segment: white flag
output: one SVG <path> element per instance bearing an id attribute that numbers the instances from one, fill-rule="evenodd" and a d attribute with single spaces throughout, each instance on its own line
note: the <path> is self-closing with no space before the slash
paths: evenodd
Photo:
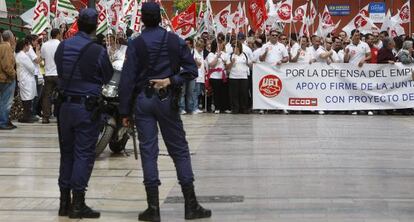
<path id="1" fill-rule="evenodd" d="M 289 23 L 292 21 L 293 7 L 293 0 L 286 0 L 280 4 L 277 8 L 276 10 L 278 21 L 285 23 Z"/>
<path id="2" fill-rule="evenodd" d="M 7 8 L 5 0 L 0 0 L 0 18 L 7 18 Z"/>
<path id="3" fill-rule="evenodd" d="M 238 31 L 238 27 L 239 28 L 246 24 L 247 18 L 242 8 L 242 6 L 240 2 L 239 2 L 238 6 L 237 11 L 230 15 L 229 18 L 228 26 L 234 29 L 236 29 L 236 33 Z"/>
<path id="4" fill-rule="evenodd" d="M 306 17 L 307 8 L 308 4 L 307 3 L 304 5 L 300 6 L 295 10 L 293 20 L 295 22 L 303 21 L 303 18 Z"/>
<path id="5" fill-rule="evenodd" d="M 141 30 L 141 13 L 142 1 L 139 1 L 139 4 L 138 2 L 134 4 L 134 7 L 132 12 L 132 16 L 130 25 L 130 29 L 134 30 L 136 32 L 140 32 Z"/>
<path id="6" fill-rule="evenodd" d="M 103 4 L 101 4 L 101 1 L 96 4 L 96 8 L 98 13 L 98 24 L 96 32 L 96 34 L 104 34 L 104 35 L 108 33 L 108 27 L 109 27 L 107 15 L 107 10 Z"/>
<path id="7" fill-rule="evenodd" d="M 410 1 L 408 1 L 400 8 L 397 13 L 393 18 L 394 20 L 399 22 L 400 24 L 409 23 L 410 21 Z"/>
<path id="8" fill-rule="evenodd" d="M 315 5 L 314 5 L 312 0 L 310 2 L 310 9 L 309 16 L 308 25 L 310 25 L 314 24 L 314 22 L 317 16 L 317 11 Z"/>
<path id="9" fill-rule="evenodd" d="M 342 30 L 344 31 L 350 36 L 352 30 L 356 29 L 360 31 L 363 34 L 370 33 L 374 31 L 379 31 L 379 29 L 367 15 L 369 16 L 368 9 L 368 5 L 367 5 L 359 11 L 359 12 Z"/>
<path id="10" fill-rule="evenodd" d="M 229 4 L 229 5 L 220 11 L 214 18 L 214 20 L 216 24 L 216 33 L 220 33 L 221 32 L 225 34 L 226 32 L 227 34 L 228 26 L 228 20 L 230 13 L 231 8 L 231 4 Z"/>
<path id="11" fill-rule="evenodd" d="M 214 25 L 212 9 L 211 5 L 210 0 L 206 0 L 206 9 L 204 13 L 204 24 L 205 28 L 204 29 L 210 33 L 213 33 L 214 31 Z"/>
<path id="12" fill-rule="evenodd" d="M 330 22 L 329 20 L 325 21 L 323 17 L 320 14 L 319 17 L 319 24 L 317 32 L 317 35 L 322 37 L 324 38 L 328 36 L 328 34 L 332 33 L 335 29 L 336 30 L 339 25 L 341 21 L 340 21 L 337 23 L 335 25 L 331 19 L 332 23 L 324 23 L 326 22 Z"/>
<path id="13" fill-rule="evenodd" d="M 308 25 L 309 18 L 307 17 L 303 17 L 302 21 L 302 25 L 300 29 L 299 34 L 300 38 L 302 36 L 308 36 L 309 38 L 309 23 Z"/>
<path id="14" fill-rule="evenodd" d="M 50 14 L 50 5 L 49 0 L 37 0 L 34 10 L 34 13 L 32 25 L 32 34 L 36 34 L 37 35 L 44 31 L 46 28 L 50 26 L 49 18 Z"/>
<path id="15" fill-rule="evenodd" d="M 391 15 L 390 8 L 388 11 L 381 27 L 381 31 L 387 31 L 391 37 L 396 37 L 405 34 L 405 32 L 404 28 L 400 25 L 399 21 L 396 21 L 394 16 L 393 18 Z"/>

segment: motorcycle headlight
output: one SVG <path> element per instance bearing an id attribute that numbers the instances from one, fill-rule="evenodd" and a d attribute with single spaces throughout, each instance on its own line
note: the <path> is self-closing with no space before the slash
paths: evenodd
<path id="1" fill-rule="evenodd" d="M 109 98 L 113 98 L 118 96 L 118 91 L 116 86 L 110 85 L 106 85 L 103 87 L 102 94 L 102 95 Z"/>

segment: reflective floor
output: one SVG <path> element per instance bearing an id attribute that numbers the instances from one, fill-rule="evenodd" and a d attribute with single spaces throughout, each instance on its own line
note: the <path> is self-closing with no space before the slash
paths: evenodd
<path id="1" fill-rule="evenodd" d="M 213 218 L 198 221 L 205 222 L 247 221 L 274 222 L 414 222 L 414 118 L 409 116 L 373 116 L 327 115 L 225 115 L 202 114 L 183 117 L 192 154 L 193 166 L 196 177 L 196 190 L 204 206 L 213 210 Z M 56 124 L 44 125 L 40 124 L 24 125 L 16 123 L 18 129 L 11 131 L 0 131 L 0 221 L 77 221 L 57 216 L 59 194 L 57 184 L 59 158 Z M 107 150 L 96 162 L 87 195 L 87 203 L 103 213 L 99 219 L 81 221 L 137 221 L 137 215 L 146 205 L 140 162 L 135 160 L 132 155 L 113 155 Z M 159 161 L 162 184 L 160 188 L 162 221 L 184 221 L 184 212 L 181 195 L 173 164 L 163 146 Z M 128 143 L 128 151 L 132 150 L 132 143 Z"/>

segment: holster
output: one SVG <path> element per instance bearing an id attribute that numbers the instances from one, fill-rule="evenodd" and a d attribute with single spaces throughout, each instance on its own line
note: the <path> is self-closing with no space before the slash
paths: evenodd
<path id="1" fill-rule="evenodd" d="M 58 117 L 59 115 L 59 111 L 61 106 L 64 101 L 64 94 L 63 90 L 61 90 L 57 88 L 55 88 L 55 89 L 52 93 L 52 102 L 54 105 L 54 116 Z"/>
<path id="2" fill-rule="evenodd" d="M 98 120 L 103 112 L 104 112 L 105 107 L 105 103 L 104 99 L 100 96 L 101 97 L 87 97 L 85 100 L 85 109 L 88 111 L 92 112 L 91 116 L 91 120 L 94 121 Z"/>

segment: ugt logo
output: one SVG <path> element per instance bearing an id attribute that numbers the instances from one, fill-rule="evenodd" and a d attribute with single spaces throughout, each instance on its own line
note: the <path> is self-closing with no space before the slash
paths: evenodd
<path id="1" fill-rule="evenodd" d="M 275 97 L 279 95 L 282 89 L 282 82 L 279 77 L 275 75 L 270 74 L 263 77 L 262 78 L 259 83 L 259 90 L 262 95 L 266 97 L 271 98 Z"/>
<path id="2" fill-rule="evenodd" d="M 224 10 L 219 16 L 219 20 L 223 27 L 227 28 L 227 18 L 229 14 L 229 11 L 228 10 Z"/>

